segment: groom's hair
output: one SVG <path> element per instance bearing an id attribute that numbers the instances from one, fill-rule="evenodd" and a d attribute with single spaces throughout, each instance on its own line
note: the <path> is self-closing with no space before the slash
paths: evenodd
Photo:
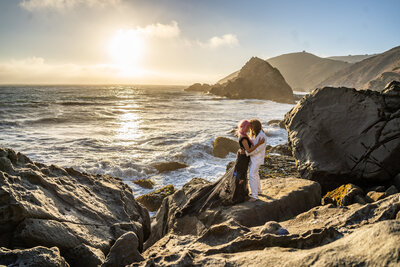
<path id="1" fill-rule="evenodd" d="M 256 119 L 252 119 L 251 121 L 250 119 L 250 124 L 251 128 L 250 129 L 252 137 L 256 137 L 260 132 L 262 129 L 262 125 L 260 121 Z"/>

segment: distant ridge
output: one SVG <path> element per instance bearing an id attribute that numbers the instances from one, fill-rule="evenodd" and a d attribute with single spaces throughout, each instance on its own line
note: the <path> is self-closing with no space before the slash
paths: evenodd
<path id="1" fill-rule="evenodd" d="M 369 54 L 371 55 L 365 54 L 367 55 L 357 55 L 339 56 L 335 56 L 327 57 L 327 59 L 338 60 L 338 61 L 342 61 L 350 63 L 356 63 L 368 58 L 378 55 L 376 54 Z"/>
<path id="2" fill-rule="evenodd" d="M 384 88 L 377 88 L 376 83 L 372 82 L 372 86 L 370 81 L 375 80 L 384 80 L 385 77 L 398 77 L 397 73 L 400 66 L 400 46 L 399 46 L 382 53 L 353 64 L 341 70 L 322 81 L 316 87 L 332 86 L 337 87 L 344 86 L 359 89 L 367 89 L 380 90 Z M 384 73 L 384 77 L 379 77 Z"/>
<path id="3" fill-rule="evenodd" d="M 316 85 L 336 72 L 351 65 L 346 62 L 318 57 L 318 56 L 305 52 L 298 52 L 296 53 L 290 53 L 271 58 L 266 61 L 279 70 L 289 85 L 296 91 L 309 91 L 314 90 Z M 216 83 L 222 84 L 236 77 L 239 71 L 237 71 L 220 80 Z"/>

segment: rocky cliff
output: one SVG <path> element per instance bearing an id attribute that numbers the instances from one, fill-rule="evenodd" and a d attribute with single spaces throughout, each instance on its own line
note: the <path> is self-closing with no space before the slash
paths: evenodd
<path id="1" fill-rule="evenodd" d="M 293 93 L 291 87 L 288 85 L 278 69 L 274 68 L 267 62 L 254 56 L 241 69 L 236 77 L 223 84 L 216 84 L 210 89 L 210 93 L 221 96 L 225 96 L 230 98 L 239 99 L 250 98 L 272 100 L 277 102 L 290 103 L 294 103 Z"/>

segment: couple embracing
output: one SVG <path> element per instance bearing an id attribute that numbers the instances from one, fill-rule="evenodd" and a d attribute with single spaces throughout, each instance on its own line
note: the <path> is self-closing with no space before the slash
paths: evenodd
<path id="1" fill-rule="evenodd" d="M 250 203 L 258 200 L 258 194 L 261 194 L 262 192 L 259 174 L 259 168 L 264 162 L 266 143 L 265 145 L 266 136 L 262 129 L 262 126 L 260 121 L 256 119 L 249 120 L 251 121 L 244 120 L 239 123 L 237 132 L 240 149 L 237 154 L 237 158 L 234 170 L 234 177 L 235 177 L 239 187 L 243 184 L 244 190 L 247 191 L 247 172 L 249 168 L 249 182 L 251 193 Z M 250 162 L 250 169 L 249 167 Z"/>
<path id="2" fill-rule="evenodd" d="M 205 184 L 192 193 L 187 201 L 181 208 L 176 210 L 175 217 L 181 217 L 190 214 L 204 211 L 207 209 L 222 206 L 231 205 L 247 201 L 249 192 L 247 182 L 247 173 L 249 168 L 249 181 L 251 192 L 251 197 L 249 201 L 253 202 L 258 199 L 258 194 L 261 193 L 261 187 L 259 175 L 259 168 L 264 162 L 266 143 L 266 136 L 262 129 L 260 121 L 255 119 L 249 121 L 245 120 L 239 123 L 237 132 L 240 149 L 237 154 L 237 158 L 234 166 L 215 182 L 211 183 Z"/>

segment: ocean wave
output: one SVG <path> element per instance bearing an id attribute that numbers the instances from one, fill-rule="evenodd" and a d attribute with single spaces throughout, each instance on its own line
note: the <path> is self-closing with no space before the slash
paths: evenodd
<path id="1" fill-rule="evenodd" d="M 19 122 L 12 121 L 2 120 L 0 122 L 0 126 L 11 126 L 16 127 L 20 126 Z"/>

